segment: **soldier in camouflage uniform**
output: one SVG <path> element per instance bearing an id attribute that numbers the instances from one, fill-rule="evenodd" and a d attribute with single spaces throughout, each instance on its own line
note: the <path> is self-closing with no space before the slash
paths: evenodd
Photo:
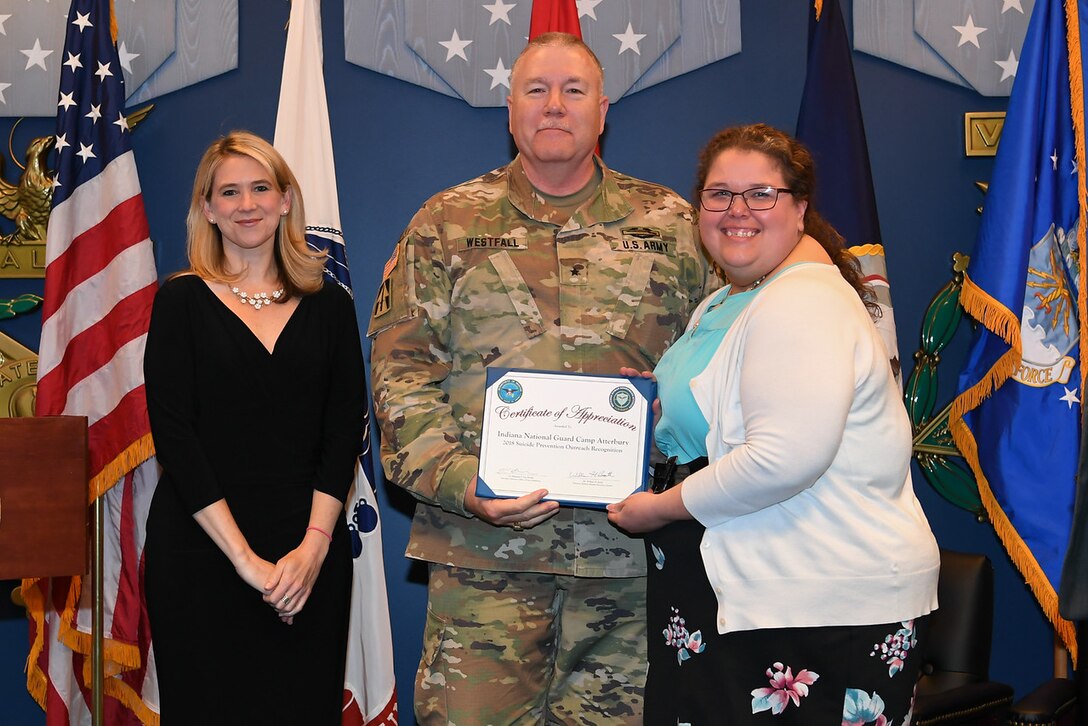
<path id="1" fill-rule="evenodd" d="M 475 491 L 486 366 L 613 374 L 622 367 L 649 370 L 684 329 L 690 313 L 704 293 L 709 271 L 698 244 L 690 206 L 670 190 L 610 170 L 593 154 L 607 108 L 599 62 L 581 41 L 569 35 L 549 34 L 535 39 L 513 66 L 509 127 L 521 153 L 511 164 L 433 196 L 413 218 L 387 265 L 371 319 L 373 385 L 386 476 L 418 499 L 406 556 L 430 562 L 428 615 L 415 695 L 416 716 L 422 724 L 641 724 L 645 671 L 644 546 L 610 525 L 603 510 L 559 506 L 541 490 L 516 499 L 477 499 Z"/>

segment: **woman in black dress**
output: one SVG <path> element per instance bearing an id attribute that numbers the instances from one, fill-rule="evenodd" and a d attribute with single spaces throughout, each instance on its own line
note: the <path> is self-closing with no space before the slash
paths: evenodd
<path id="1" fill-rule="evenodd" d="M 351 583 L 350 545 L 342 508 L 362 446 L 365 399 L 363 361 L 352 298 L 337 285 L 323 282 L 323 258 L 305 245 L 303 201 L 293 174 L 271 144 L 247 132 L 232 132 L 207 149 L 197 170 L 187 223 L 189 269 L 166 282 L 156 295 L 146 347 L 145 372 L 149 413 L 162 475 L 147 521 L 145 584 L 164 724 L 339 724 Z"/>

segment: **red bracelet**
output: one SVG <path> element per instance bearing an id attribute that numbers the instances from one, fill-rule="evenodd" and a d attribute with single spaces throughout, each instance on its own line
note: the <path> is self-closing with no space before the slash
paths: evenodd
<path id="1" fill-rule="evenodd" d="M 332 538 L 330 534 L 322 529 L 315 526 L 308 526 L 307 531 L 312 530 L 318 532 L 323 535 L 328 539 L 331 544 Z"/>

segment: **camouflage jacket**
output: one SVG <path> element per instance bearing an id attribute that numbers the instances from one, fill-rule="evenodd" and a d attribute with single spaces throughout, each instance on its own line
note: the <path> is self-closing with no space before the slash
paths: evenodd
<path id="1" fill-rule="evenodd" d="M 708 286 L 708 265 L 701 251 L 690 205 L 669 189 L 608 170 L 598 159 L 604 177 L 598 190 L 564 225 L 552 221 L 562 217 L 534 191 L 517 158 L 511 164 L 433 196 L 413 218 L 387 264 L 370 323 L 374 399 L 382 436 L 381 457 L 387 478 L 423 502 L 416 508 L 407 557 L 480 569 L 616 577 L 645 574 L 644 546 L 611 526 L 602 510 L 564 507 L 548 521 L 522 532 L 477 520 L 464 509 L 464 494 L 477 471 L 486 366 L 613 374 L 622 366 L 651 370 L 666 349 L 683 331 L 689 316 Z"/>

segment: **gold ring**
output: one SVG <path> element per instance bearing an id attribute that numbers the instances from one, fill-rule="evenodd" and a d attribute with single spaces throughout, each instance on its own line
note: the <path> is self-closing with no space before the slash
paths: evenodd
<path id="1" fill-rule="evenodd" d="M 291 599 L 290 596 L 285 596 L 282 601 L 283 605 L 287 605 L 289 604 Z"/>
<path id="2" fill-rule="evenodd" d="M 515 531 L 520 532 L 524 530 L 523 526 L 521 522 L 517 522 L 512 525 L 512 529 Z"/>

